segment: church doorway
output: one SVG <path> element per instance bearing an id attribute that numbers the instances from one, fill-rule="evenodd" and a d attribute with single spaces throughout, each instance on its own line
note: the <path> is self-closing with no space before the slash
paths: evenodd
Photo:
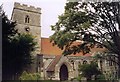
<path id="1" fill-rule="evenodd" d="M 68 80 L 68 69 L 66 65 L 64 63 L 60 68 L 60 73 L 59 74 L 61 82 L 62 81 Z"/>

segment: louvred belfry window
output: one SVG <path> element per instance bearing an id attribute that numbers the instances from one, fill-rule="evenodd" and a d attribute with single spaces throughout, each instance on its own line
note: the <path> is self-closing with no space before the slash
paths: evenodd
<path id="1" fill-rule="evenodd" d="M 29 23 L 30 19 L 28 15 L 26 15 L 25 19 L 25 23 Z"/>

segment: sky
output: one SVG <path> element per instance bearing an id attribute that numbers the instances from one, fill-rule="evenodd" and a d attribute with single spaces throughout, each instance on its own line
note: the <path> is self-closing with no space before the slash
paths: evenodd
<path id="1" fill-rule="evenodd" d="M 50 36 L 55 32 L 51 31 L 51 30 L 50 26 L 55 24 L 58 20 L 58 16 L 62 14 L 63 12 L 64 14 L 64 8 L 66 1 L 67 0 L 1 0 L 0 3 L 0 5 L 3 4 L 3 9 L 6 13 L 6 14 L 10 20 L 11 18 L 11 16 L 14 5 L 14 2 L 18 2 L 22 4 L 33 5 L 31 6 L 40 7 L 41 9 L 41 14 L 42 12 L 41 17 L 41 36 L 44 37 L 48 38 Z"/>

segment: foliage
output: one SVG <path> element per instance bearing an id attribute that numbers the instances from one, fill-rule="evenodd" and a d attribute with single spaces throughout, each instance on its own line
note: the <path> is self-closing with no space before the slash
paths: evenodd
<path id="1" fill-rule="evenodd" d="M 4 68 L 5 68 L 9 67 L 10 68 L 6 70 L 9 72 L 12 72 L 13 74 L 20 73 L 24 70 L 22 69 L 29 67 L 32 62 L 33 58 L 32 57 L 32 53 L 35 49 L 36 42 L 32 41 L 34 40 L 32 36 L 28 34 L 21 34 L 17 36 L 12 39 L 9 45 L 8 47 L 7 45 L 7 49 L 10 49 L 8 50 L 9 52 L 10 53 L 6 52 L 7 53 L 3 55 L 6 55 L 2 57 L 4 57 L 3 62 L 4 64 L 7 63 Z M 4 61 L 4 60 L 8 59 L 10 60 L 8 61 Z"/>
<path id="2" fill-rule="evenodd" d="M 32 53 L 35 49 L 36 42 L 34 42 L 34 39 L 32 35 L 28 34 L 18 34 L 17 29 L 15 29 L 16 23 L 11 21 L 12 20 L 9 20 L 5 14 L 5 13 L 2 9 L 2 7 L 0 7 L 0 15 L 2 19 L 2 28 L 1 26 L 2 30 L 2 55 L 3 53 L 2 60 L 2 72 L 3 70 L 2 75 L 3 73 L 2 77 L 4 81 L 5 78 L 5 80 L 9 80 L 10 79 L 14 76 L 19 73 L 21 73 L 22 70 L 29 65 L 30 65 L 33 59 L 32 58 Z"/>
<path id="3" fill-rule="evenodd" d="M 98 67 L 96 63 L 92 62 L 91 64 L 84 64 L 79 66 L 79 72 L 82 72 L 81 76 L 82 74 L 82 76 L 88 78 L 86 79 L 91 80 L 91 78 L 94 74 L 96 76 L 102 73 L 98 70 Z"/>
<path id="4" fill-rule="evenodd" d="M 79 81 L 80 81 L 82 77 L 80 74 L 78 77 L 75 78 Z"/>
<path id="5" fill-rule="evenodd" d="M 40 80 L 41 78 L 40 74 L 39 73 L 35 73 L 31 74 L 33 73 L 27 73 L 25 70 L 20 77 L 19 79 L 22 80 Z"/>
<path id="6" fill-rule="evenodd" d="M 26 67 L 30 65 L 32 62 L 33 58 L 32 57 L 32 53 L 35 49 L 36 42 L 34 42 L 34 37 L 33 39 L 32 35 L 28 34 L 21 34 L 17 36 L 11 40 L 12 49 L 11 54 L 12 52 L 11 56 L 16 58 L 13 58 L 15 59 L 11 61 L 13 61 L 12 65 L 13 63 L 15 67 L 16 70 L 17 68 L 16 72 L 18 72 L 22 70 Z"/>
<path id="7" fill-rule="evenodd" d="M 81 50 L 84 54 L 89 52 L 94 46 L 97 46 L 99 48 L 105 48 L 111 52 L 117 54 L 117 57 L 115 54 L 114 56 L 118 58 L 118 62 L 117 63 L 119 66 L 119 75 L 120 73 L 120 43 L 119 45 L 120 37 L 120 15 L 119 17 L 120 9 L 120 2 L 83 2 L 77 1 L 79 2 L 67 2 L 65 7 L 65 11 L 61 16 L 60 14 L 58 22 L 54 25 L 51 26 L 52 30 L 56 32 L 50 37 L 52 43 L 53 41 L 54 45 L 58 45 L 59 48 L 64 49 L 64 50 L 63 54 L 66 55 L 73 53 L 75 53 L 73 54 L 80 52 Z M 84 42 L 81 42 L 77 45 L 72 45 L 74 41 L 79 41 L 81 40 Z"/>
<path id="8" fill-rule="evenodd" d="M 105 80 L 105 75 L 101 74 L 97 76 L 97 79 L 100 80 Z"/>
<path id="9" fill-rule="evenodd" d="M 2 36 L 3 40 L 10 40 L 10 38 L 16 34 L 17 32 L 16 28 L 15 30 L 16 22 L 13 22 L 9 20 L 5 14 L 6 13 L 2 10 L 0 10 L 0 15 L 2 18 L 2 27 L 5 27 L 3 28 L 2 29 Z M 3 41 L 3 42 L 4 42 L 5 41 Z"/>
<path id="10" fill-rule="evenodd" d="M 53 43 L 56 44 L 62 49 L 64 48 L 62 47 L 70 48 L 71 43 L 77 40 L 82 40 L 84 41 L 82 47 L 83 48 L 93 47 L 92 45 L 95 45 L 97 42 L 99 47 L 101 45 L 103 46 L 110 50 L 111 50 L 115 53 L 118 53 L 119 50 L 116 47 L 118 46 L 113 44 L 117 44 L 119 43 L 115 42 L 117 38 L 118 40 L 119 38 L 118 34 L 119 28 L 119 26 L 117 29 L 116 23 L 119 24 L 118 10 L 119 4 L 118 2 L 110 2 L 112 3 L 106 2 L 88 3 L 74 2 L 70 2 L 66 4 L 65 9 L 65 13 L 60 16 L 59 15 L 59 20 L 56 24 L 52 26 L 52 30 L 56 31 L 55 32 L 51 37 L 51 40 L 55 42 Z M 87 45 L 87 44 L 91 44 L 91 45 Z M 79 48 L 81 48 L 80 45 Z"/>
<path id="11" fill-rule="evenodd" d="M 2 71 L 3 71 L 2 75 L 3 73 L 2 77 L 4 78 L 8 78 L 6 77 L 6 73 L 8 75 L 12 75 L 13 73 L 12 67 L 13 69 L 12 65 L 13 67 L 13 61 L 12 63 L 13 58 L 16 59 L 13 57 L 11 55 L 12 46 L 10 42 L 11 38 L 11 37 L 15 36 L 16 32 L 17 34 L 17 30 L 15 30 L 15 27 L 16 23 L 9 20 L 5 14 L 6 13 L 2 10 L 2 6 L 0 6 L 0 16 L 2 19 L 2 28 L 1 26 L 2 30 L 2 55 L 3 53 L 2 60 Z"/>

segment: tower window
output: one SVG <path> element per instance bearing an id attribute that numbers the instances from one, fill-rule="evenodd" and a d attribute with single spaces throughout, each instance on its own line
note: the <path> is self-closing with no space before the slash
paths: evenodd
<path id="1" fill-rule="evenodd" d="M 29 17 L 27 14 L 25 18 L 25 23 L 29 23 L 30 18 Z"/>

